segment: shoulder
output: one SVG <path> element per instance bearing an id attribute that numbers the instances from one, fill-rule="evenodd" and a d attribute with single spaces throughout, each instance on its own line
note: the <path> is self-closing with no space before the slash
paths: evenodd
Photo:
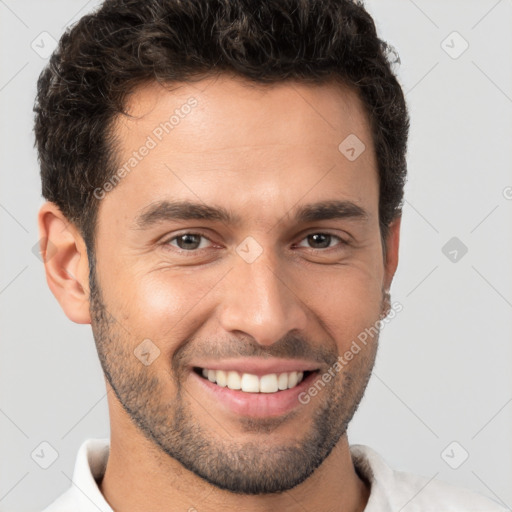
<path id="1" fill-rule="evenodd" d="M 360 476 L 368 481 L 371 486 L 371 494 L 365 512 L 379 511 L 379 512 L 400 510 L 406 512 L 504 512 L 508 510 L 495 501 L 476 492 L 435 479 L 416 474 L 392 469 L 376 451 L 366 445 L 351 445 L 350 449 L 354 465 Z"/>

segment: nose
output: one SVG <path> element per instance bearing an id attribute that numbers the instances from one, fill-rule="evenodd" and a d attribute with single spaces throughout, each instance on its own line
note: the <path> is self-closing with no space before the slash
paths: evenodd
<path id="1" fill-rule="evenodd" d="M 292 330 L 305 330 L 307 321 L 307 308 L 305 304 L 296 294 L 288 272 L 272 257 L 266 255 L 269 251 L 265 250 L 256 260 L 250 263 L 235 255 L 234 262 L 234 267 L 228 274 L 222 288 L 221 303 L 219 310 L 219 320 L 222 327 L 227 331 L 234 332 L 238 331 L 250 336 L 261 345 L 268 346 L 278 341 Z"/>

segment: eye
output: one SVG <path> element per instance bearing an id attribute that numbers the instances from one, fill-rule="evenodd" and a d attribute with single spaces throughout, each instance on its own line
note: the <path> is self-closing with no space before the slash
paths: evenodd
<path id="1" fill-rule="evenodd" d="M 173 237 L 165 242 L 166 245 L 172 245 L 177 248 L 187 252 L 198 250 L 206 247 L 201 243 L 201 239 L 210 241 L 203 234 L 187 232 Z M 172 244 L 176 240 L 176 245 Z"/>
<path id="2" fill-rule="evenodd" d="M 309 247 L 315 250 L 329 249 L 332 241 L 337 240 L 341 243 L 335 245 L 348 245 L 348 242 L 337 236 L 327 233 L 319 232 L 307 235 L 303 240 L 317 246 L 315 247 Z"/>
<path id="3" fill-rule="evenodd" d="M 207 237 L 199 233 L 190 232 L 186 232 L 175 236 L 164 242 L 164 245 L 171 245 L 180 251 L 192 253 L 209 247 L 208 243 L 212 243 Z M 303 242 L 310 244 L 310 249 L 321 251 L 325 249 L 330 249 L 337 246 L 344 246 L 350 244 L 339 236 L 328 233 L 319 232 L 308 234 L 298 246 L 304 247 Z M 338 243 L 334 245 L 331 244 L 337 240 Z"/>

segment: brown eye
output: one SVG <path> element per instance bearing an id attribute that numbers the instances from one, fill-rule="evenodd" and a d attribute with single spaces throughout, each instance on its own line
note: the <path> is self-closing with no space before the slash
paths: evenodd
<path id="1" fill-rule="evenodd" d="M 307 236 L 303 239 L 309 244 L 309 248 L 317 250 L 332 248 L 331 243 L 337 239 L 340 243 L 336 245 L 344 245 L 347 243 L 339 237 L 328 233 L 323 233 L 314 233 Z"/>
<path id="2" fill-rule="evenodd" d="M 312 248 L 326 248 L 330 246 L 331 239 L 332 237 L 331 236 L 327 234 L 320 233 L 318 234 L 314 234 L 307 237 L 309 243 L 314 245 L 317 246 Z"/>
<path id="3" fill-rule="evenodd" d="M 174 245 L 172 242 L 176 241 L 175 247 L 185 251 L 193 251 L 200 248 L 205 248 L 201 247 L 201 239 L 208 240 L 207 238 L 200 234 L 194 233 L 183 233 L 168 240 L 167 244 Z"/>

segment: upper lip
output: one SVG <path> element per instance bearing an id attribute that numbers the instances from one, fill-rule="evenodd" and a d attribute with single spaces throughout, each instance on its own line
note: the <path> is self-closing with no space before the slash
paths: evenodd
<path id="1" fill-rule="evenodd" d="M 259 376 L 276 373 L 287 373 L 295 371 L 313 371 L 319 369 L 319 363 L 304 360 L 292 359 L 260 358 L 252 357 L 250 358 L 227 359 L 223 360 L 196 362 L 191 366 L 213 370 L 236 371 L 243 374 L 247 373 Z"/>

